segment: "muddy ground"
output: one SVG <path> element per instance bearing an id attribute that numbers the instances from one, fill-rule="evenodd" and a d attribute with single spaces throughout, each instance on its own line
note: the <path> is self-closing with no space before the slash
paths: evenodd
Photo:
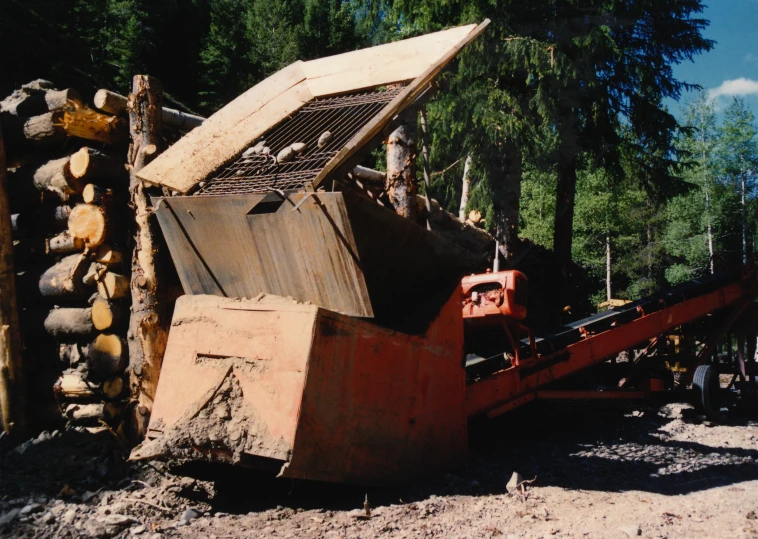
<path id="1" fill-rule="evenodd" d="M 117 440 L 108 431 L 95 434 L 72 429 L 46 434 L 18 447 L 0 439 L 0 534 L 4 537 L 283 537 L 590 537 L 750 537 L 758 535 L 758 418 L 732 413 L 720 424 L 705 423 L 683 404 L 536 403 L 495 422 L 471 426 L 471 461 L 464 467 L 441 476 L 399 487 L 365 489 L 303 482 L 277 481 L 251 473 L 209 466 L 173 469 L 162 463 L 126 465 Z M 505 487 L 514 470 L 531 482 L 524 495 L 508 495 Z M 365 517 L 364 502 L 367 497 L 372 517 Z"/>

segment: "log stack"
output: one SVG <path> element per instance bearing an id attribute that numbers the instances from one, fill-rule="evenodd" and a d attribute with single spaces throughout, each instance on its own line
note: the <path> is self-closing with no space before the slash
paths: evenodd
<path id="1" fill-rule="evenodd" d="M 129 249 L 129 175 L 125 164 L 129 122 L 121 115 L 102 113 L 87 107 L 80 94 L 73 89 L 57 90 L 48 81 L 38 80 L 24 86 L 0 102 L 0 120 L 8 149 L 8 181 L 22 331 L 25 348 L 24 358 L 30 377 L 30 395 L 54 397 L 62 416 L 73 424 L 96 425 L 102 420 L 117 429 L 129 396 L 126 369 L 129 360 L 126 339 L 130 308 L 130 261 L 124 255 Z M 42 415 L 48 403 L 39 401 L 36 421 L 51 419 Z M 49 384 L 41 388 L 34 383 Z M 56 380 L 52 389 L 49 380 Z"/>

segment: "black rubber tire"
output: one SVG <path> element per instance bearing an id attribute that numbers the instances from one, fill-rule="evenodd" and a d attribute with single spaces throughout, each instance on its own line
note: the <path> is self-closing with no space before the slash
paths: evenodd
<path id="1" fill-rule="evenodd" d="M 709 365 L 702 365 L 697 367 L 693 379 L 692 385 L 695 395 L 695 406 L 709 419 L 713 421 L 718 421 L 721 419 L 720 406 L 720 386 L 719 377 L 716 371 Z"/>

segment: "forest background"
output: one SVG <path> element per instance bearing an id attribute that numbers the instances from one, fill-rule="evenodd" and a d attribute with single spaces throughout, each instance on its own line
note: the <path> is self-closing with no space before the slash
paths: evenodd
<path id="1" fill-rule="evenodd" d="M 711 49 L 715 44 L 702 36 L 707 25 L 701 0 L 535 0 L 528 2 L 507 0 L 69 0 L 3 0 L 0 13 L 0 96 L 38 77 L 88 93 L 104 87 L 127 94 L 134 73 L 157 76 L 164 84 L 167 100 L 173 107 L 207 116 L 262 79 L 295 60 L 325 56 L 489 18 L 493 21 L 483 36 L 468 47 L 444 77 L 445 88 L 427 106 L 431 155 L 432 196 L 457 215 L 466 163 L 471 186 L 467 209 L 481 211 L 486 225 L 502 242 L 504 258 L 515 263 L 536 245 L 551 249 L 562 275 L 567 276 L 572 262 L 581 266 L 589 277 L 588 299 L 598 304 L 608 298 L 634 299 L 708 273 L 741 267 L 756 250 L 758 146 L 754 116 L 738 97 L 720 115 L 704 92 L 695 93 L 678 119 L 662 104 L 698 87 L 673 77 L 672 66 Z"/>

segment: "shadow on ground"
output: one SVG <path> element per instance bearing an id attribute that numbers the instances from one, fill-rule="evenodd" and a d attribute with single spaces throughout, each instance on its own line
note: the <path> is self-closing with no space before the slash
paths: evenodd
<path id="1" fill-rule="evenodd" d="M 758 479 L 758 450 L 735 447 L 716 447 L 698 439 L 674 440 L 660 430 L 673 420 L 657 416 L 657 407 L 615 402 L 538 402 L 510 414 L 500 420 L 473 423 L 470 427 L 470 458 L 467 465 L 444 475 L 398 487 L 366 488 L 279 479 L 242 469 L 218 465 L 194 465 L 173 468 L 172 472 L 213 482 L 210 504 L 216 512 L 241 513 L 265 510 L 280 506 L 298 509 L 348 510 L 361 507 L 367 494 L 373 507 L 423 500 L 433 496 L 502 494 L 513 471 L 518 471 L 526 480 L 536 477 L 535 486 L 614 492 L 633 490 L 676 495 Z M 144 464 L 131 466 L 125 464 L 123 450 L 109 433 L 89 434 L 69 429 L 54 438 L 27 445 L 25 451 L 4 447 L 0 453 L 0 499 L 34 495 L 57 497 L 66 485 L 79 494 L 88 491 L 122 488 L 144 477 Z M 733 429 L 747 432 L 748 418 L 730 420 Z"/>

